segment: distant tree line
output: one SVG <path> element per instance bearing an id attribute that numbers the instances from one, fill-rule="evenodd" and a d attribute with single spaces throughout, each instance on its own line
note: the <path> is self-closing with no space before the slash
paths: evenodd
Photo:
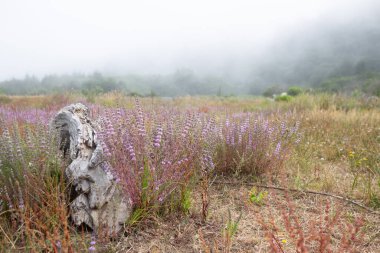
<path id="1" fill-rule="evenodd" d="M 360 74 L 343 76 L 334 76 L 321 81 L 320 83 L 312 85 L 302 83 L 285 83 L 259 84 L 247 83 L 243 84 L 235 83 L 229 83 L 221 79 L 213 77 L 200 78 L 191 71 L 187 70 L 180 70 L 171 75 L 163 76 L 164 75 L 144 76 L 138 75 L 116 76 L 105 76 L 98 72 L 88 75 L 81 74 L 63 75 L 49 75 L 39 79 L 33 76 L 27 76 L 22 79 L 13 79 L 0 82 L 0 94 L 13 95 L 31 95 L 52 94 L 66 92 L 80 92 L 84 95 L 90 97 L 116 90 L 130 95 L 153 96 L 167 96 L 169 97 L 191 95 L 213 95 L 218 96 L 241 95 L 263 95 L 269 97 L 286 92 L 292 87 L 291 92 L 296 92 L 297 89 L 305 90 L 309 90 L 333 93 L 343 93 L 350 94 L 355 92 L 370 95 L 380 96 L 380 72 L 364 72 Z"/>
<path id="2" fill-rule="evenodd" d="M 64 91 L 82 92 L 86 97 L 115 90 L 131 94 L 166 96 L 201 95 L 215 95 L 219 96 L 253 94 L 258 95 L 263 94 L 269 96 L 287 91 L 289 87 L 296 86 L 317 91 L 340 93 L 359 93 L 380 96 L 380 25 L 380 18 L 376 17 L 374 21 L 366 23 L 351 23 L 344 26 L 330 24 L 320 25 L 314 29 L 306 29 L 283 39 L 264 53 L 259 62 L 253 63 L 248 67 L 253 70 L 248 77 L 243 79 L 248 81 L 229 81 L 217 76 L 200 76 L 190 69 L 180 69 L 169 75 L 136 75 L 108 76 L 97 72 L 90 74 L 48 75 L 40 79 L 32 76 L 26 76 L 22 79 L 14 79 L 0 82 L 0 94 L 19 95 L 27 94 L 31 95 L 40 94 L 58 93 Z"/>
<path id="3" fill-rule="evenodd" d="M 87 96 L 110 92 L 115 90 L 131 94 L 140 95 L 175 96 L 192 95 L 236 95 L 246 93 L 248 89 L 245 90 L 233 84 L 227 83 L 220 78 L 212 77 L 199 77 L 193 71 L 186 69 L 181 69 L 170 75 L 137 75 L 115 76 L 107 76 L 97 72 L 87 75 L 83 74 L 61 75 L 48 75 L 40 79 L 33 76 L 26 76 L 22 79 L 13 79 L 0 82 L 0 90 L 4 93 L 10 95 L 32 95 L 57 93 L 65 91 L 80 92 Z"/>

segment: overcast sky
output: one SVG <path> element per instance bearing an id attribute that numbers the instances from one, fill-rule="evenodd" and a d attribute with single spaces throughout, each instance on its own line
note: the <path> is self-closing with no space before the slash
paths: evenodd
<path id="1" fill-rule="evenodd" d="M 189 1 L 173 0 L 146 1 L 142 0 L 106 0 L 102 1 L 90 0 L 0 0 L 0 80 L 14 77 L 19 78 L 27 74 L 40 76 L 54 73 L 91 72 L 97 70 L 110 73 L 170 73 L 179 68 L 191 68 L 205 71 L 233 67 L 235 62 L 249 57 L 253 58 L 282 35 L 296 31 L 300 27 L 333 17 L 336 22 L 343 22 L 353 16 L 362 15 L 377 1 L 363 0 L 354 1 L 346 0 L 233 0 L 227 1 L 193 0 Z"/>

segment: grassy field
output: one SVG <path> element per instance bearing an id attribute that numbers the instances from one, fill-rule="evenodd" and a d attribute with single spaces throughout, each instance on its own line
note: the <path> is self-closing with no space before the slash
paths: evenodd
<path id="1" fill-rule="evenodd" d="M 93 98 L 91 102 L 78 95 L 27 97 L 1 97 L 0 109 L 0 252 L 152 252 L 378 252 L 380 247 L 380 100 L 376 98 L 357 98 L 323 94 L 292 97 L 290 101 L 276 101 L 260 97 L 225 97 L 135 98 L 112 93 Z M 69 200 L 66 191 L 68 186 L 62 175 L 67 163 L 61 157 L 54 133 L 49 130 L 48 124 L 56 112 L 65 105 L 79 101 L 89 106 L 92 118 L 99 123 L 104 146 L 108 161 L 115 174 L 122 179 L 120 184 L 133 201 L 134 211 L 130 219 L 126 221 L 124 234 L 113 240 L 90 231 L 84 231 L 71 225 L 67 207 Z M 119 141 L 127 132 L 128 136 L 128 150 Z M 138 172 L 142 164 L 149 174 Z"/>

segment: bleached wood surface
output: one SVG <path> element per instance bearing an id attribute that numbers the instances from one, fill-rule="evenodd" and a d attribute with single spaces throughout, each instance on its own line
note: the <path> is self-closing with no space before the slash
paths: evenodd
<path id="1" fill-rule="evenodd" d="M 97 135 L 93 125 L 88 116 L 88 108 L 80 103 L 76 103 L 63 108 L 57 113 L 52 122 L 52 127 L 57 130 L 60 138 L 60 147 L 64 155 L 68 155 L 71 162 L 65 171 L 66 180 L 70 185 L 72 199 L 70 203 L 70 216 L 75 225 L 79 226 L 85 224 L 96 231 L 101 228 L 108 229 L 109 234 L 118 233 L 131 213 L 132 209 L 128 196 L 120 189 L 111 173 L 104 169 L 103 154 L 101 146 L 98 142 Z"/>

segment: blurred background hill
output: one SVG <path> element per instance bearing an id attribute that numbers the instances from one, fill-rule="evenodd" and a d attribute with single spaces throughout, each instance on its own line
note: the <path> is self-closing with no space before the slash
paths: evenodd
<path id="1" fill-rule="evenodd" d="M 207 29 L 203 37 L 196 38 L 191 29 L 181 23 L 177 26 L 181 28 L 167 33 L 173 37 L 164 39 L 165 34 L 152 24 L 144 24 L 153 31 L 157 31 L 159 41 L 150 41 L 150 51 L 140 48 L 141 54 L 121 51 L 109 59 L 103 58 L 94 53 L 93 57 L 100 61 L 105 60 L 99 67 L 86 67 L 91 65 L 89 61 L 80 63 L 86 71 L 79 69 L 57 71 L 45 70 L 22 72 L 30 74 L 6 74 L 7 64 L 5 57 L 0 78 L 0 93 L 11 95 L 28 95 L 57 93 L 69 91 L 96 94 L 117 90 L 130 94 L 166 96 L 201 95 L 268 95 L 287 91 L 289 87 L 296 86 L 308 91 L 371 95 L 380 96 L 380 14 L 380 5 L 373 1 L 365 1 L 361 4 L 348 3 L 340 2 L 328 11 L 319 13 L 315 18 L 303 23 L 294 19 L 295 24 L 271 29 L 270 24 L 261 27 L 250 19 L 249 10 L 242 14 L 252 25 L 237 24 L 233 23 L 238 17 L 229 18 L 215 12 L 217 20 L 204 28 L 197 26 L 197 30 Z M 281 22 L 281 18 L 298 14 L 294 8 L 302 4 L 298 2 L 293 6 L 289 6 L 288 14 L 282 14 L 280 10 L 266 6 L 270 20 L 278 17 L 277 23 Z M 114 41 L 110 33 L 95 31 L 99 41 L 107 41 L 102 46 L 108 46 L 108 41 Z M 143 44 L 136 38 L 129 38 L 129 42 L 125 43 L 126 48 Z M 213 40 L 205 36 L 218 28 L 222 30 Z M 273 35 L 266 37 L 253 37 L 256 31 Z M 185 43 L 177 38 L 190 38 L 188 49 L 183 48 Z M 231 6 L 220 3 L 221 7 L 217 5 L 212 5 L 213 9 L 224 8 L 228 10 Z M 223 18 L 237 27 L 224 27 Z M 17 61 L 15 54 L 9 53 L 9 62 Z M 305 4 L 303 11 L 313 13 L 313 9 Z M 55 58 L 52 56 L 45 68 L 52 65 Z M 137 24 L 128 24 L 133 28 L 144 30 Z M 234 38 L 233 28 L 241 29 Z M 264 16 L 256 18 L 265 24 L 266 20 Z M 252 17 L 259 12 L 252 9 Z M 185 18 L 181 21 L 194 22 Z M 196 45 L 203 41 L 204 45 Z M 159 44 L 163 48 L 161 54 Z M 24 61 L 19 61 L 20 67 Z M 60 61 L 58 55 L 56 61 Z M 35 59 L 36 65 L 39 60 Z"/>

